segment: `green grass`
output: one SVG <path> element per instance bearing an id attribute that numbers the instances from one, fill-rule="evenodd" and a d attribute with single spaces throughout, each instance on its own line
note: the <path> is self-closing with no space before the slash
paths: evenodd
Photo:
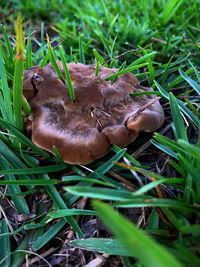
<path id="1" fill-rule="evenodd" d="M 64 243 L 67 238 L 66 232 L 73 228 L 77 238 L 69 244 L 91 251 L 122 256 L 125 266 L 199 266 L 200 222 L 200 112 L 199 108 L 200 90 L 199 62 L 200 58 L 200 30 L 199 1 L 154 0 L 132 1 L 119 0 L 83 1 L 29 1 L 1 1 L 1 16 L 0 79 L 0 195 L 12 203 L 16 216 L 26 215 L 28 219 L 13 226 L 8 210 L 1 206 L 0 243 L 0 266 L 22 266 L 28 259 L 34 258 L 35 253 L 39 255 L 56 245 L 55 240 L 61 239 Z M 56 64 L 56 59 L 62 60 L 66 75 L 71 101 L 76 100 L 66 62 L 96 63 L 95 75 L 98 76 L 100 65 L 117 68 L 120 70 L 106 79 L 114 82 L 120 74 L 130 71 L 136 75 L 143 86 L 153 87 L 161 101 L 165 111 L 166 117 L 162 130 L 169 129 L 160 133 L 142 135 L 125 150 L 113 145 L 110 154 L 84 168 L 64 163 L 55 147 L 55 156 L 37 147 L 32 143 L 23 126 L 24 114 L 28 115 L 30 108 L 27 102 L 22 99 L 22 82 L 23 70 L 36 65 L 45 66 L 49 61 L 53 63 L 59 77 L 65 82 Z M 111 231 L 112 237 L 104 236 L 84 239 L 82 220 L 86 216 L 98 216 Z M 126 210 L 144 207 L 144 221 L 137 227 L 114 210 Z M 102 200 L 93 202 L 93 206 L 79 207 L 78 201 L 81 196 Z M 50 38 L 51 44 L 46 42 L 44 32 L 48 22 L 58 34 Z M 136 159 L 130 155 L 148 141 L 152 142 L 149 148 L 144 149 L 145 154 Z M 34 39 L 36 24 L 40 29 L 42 38 Z M 33 50 L 32 41 L 38 42 L 38 50 Z M 55 38 L 61 47 L 53 47 Z M 22 21 L 19 14 L 17 19 L 17 11 L 21 11 Z M 17 20 L 16 32 L 12 31 Z M 138 180 L 145 185 L 140 187 Z M 124 161 L 124 156 L 131 165 Z M 105 199 L 109 204 L 102 204 Z M 141 93 L 131 95 L 137 97 Z"/>

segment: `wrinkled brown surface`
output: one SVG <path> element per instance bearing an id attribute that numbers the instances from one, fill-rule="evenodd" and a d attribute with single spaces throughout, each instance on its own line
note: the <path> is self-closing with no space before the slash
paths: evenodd
<path id="1" fill-rule="evenodd" d="M 120 147 L 124 147 L 137 137 L 139 131 L 143 130 L 148 132 L 156 130 L 163 123 L 164 117 L 162 108 L 158 102 L 154 103 L 151 107 L 142 112 L 130 125 L 125 122 L 140 108 L 156 97 L 154 96 L 140 96 L 132 98 L 129 94 L 134 92 L 145 91 L 150 91 L 151 89 L 140 86 L 136 77 L 130 73 L 123 74 L 113 83 L 104 79 L 119 70 L 100 67 L 99 73 L 99 77 L 95 77 L 95 65 L 87 65 L 71 63 L 68 66 L 75 94 L 76 99 L 73 104 L 70 100 L 67 85 L 60 81 L 53 69 L 51 64 L 43 68 L 37 66 L 25 71 L 24 78 L 24 86 L 23 93 L 31 105 L 33 118 L 32 125 L 32 141 L 37 145 L 53 153 L 53 146 L 55 145 L 64 161 L 75 164 L 88 164 L 96 159 L 101 157 L 106 154 L 109 150 L 110 145 L 114 143 Z M 64 76 L 62 63 L 58 62 L 60 68 Z"/>

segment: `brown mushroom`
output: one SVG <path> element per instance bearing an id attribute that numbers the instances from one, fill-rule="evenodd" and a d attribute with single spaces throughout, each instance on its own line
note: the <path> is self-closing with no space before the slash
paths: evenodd
<path id="1" fill-rule="evenodd" d="M 95 65 L 87 65 L 71 63 L 68 66 L 76 98 L 75 102 L 70 101 L 67 85 L 62 82 L 57 76 L 51 64 L 43 68 L 36 66 L 24 72 L 24 85 L 23 92 L 25 97 L 27 98 L 32 109 L 32 140 L 37 146 L 54 153 L 53 146 L 55 145 L 64 161 L 73 164 L 88 164 L 97 159 L 105 155 L 109 150 L 111 144 L 115 144 L 121 147 L 125 146 L 131 142 L 137 137 L 140 130 L 148 132 L 154 131 L 162 125 L 164 118 L 164 112 L 158 100 L 142 112 L 135 119 L 134 114 L 156 96 L 144 95 L 135 97 L 131 97 L 129 93 L 153 90 L 141 86 L 135 76 L 131 73 L 127 73 L 119 76 L 115 82 L 105 81 L 105 78 L 117 72 L 119 70 L 100 67 L 98 77 L 95 76 Z M 59 67 L 64 76 L 62 63 L 58 62 Z"/>

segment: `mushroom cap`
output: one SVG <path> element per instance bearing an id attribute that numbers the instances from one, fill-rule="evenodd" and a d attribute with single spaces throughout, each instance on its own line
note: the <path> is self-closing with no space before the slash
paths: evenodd
<path id="1" fill-rule="evenodd" d="M 105 81 L 105 78 L 117 72 L 119 69 L 112 69 L 104 67 L 100 67 L 98 77 L 95 76 L 95 71 L 96 65 L 84 65 L 80 63 L 70 63 L 68 66 L 75 94 L 75 102 L 71 102 L 68 91 L 67 84 L 64 84 L 57 76 L 51 63 L 43 68 L 36 66 L 24 72 L 23 94 L 29 102 L 33 118 L 31 127 L 32 133 L 32 141 L 38 146 L 50 152 L 54 153 L 53 146 L 57 148 L 59 153 L 64 161 L 73 164 L 88 164 L 109 152 L 110 145 L 113 144 L 123 147 L 133 141 L 141 130 L 148 132 L 154 131 L 161 126 L 164 120 L 164 113 L 159 101 L 156 102 L 142 112 L 134 119 L 134 114 L 151 100 L 156 97 L 152 95 L 143 95 L 131 98 L 130 93 L 146 91 L 153 89 L 141 87 L 136 77 L 131 73 L 127 73 L 119 76 L 115 82 L 109 81 Z M 61 62 L 57 62 L 64 77 L 64 71 Z"/>

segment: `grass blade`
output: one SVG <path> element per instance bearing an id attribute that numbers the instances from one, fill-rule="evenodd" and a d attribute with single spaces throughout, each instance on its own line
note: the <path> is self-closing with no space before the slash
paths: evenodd
<path id="1" fill-rule="evenodd" d="M 31 38 L 29 37 L 27 41 L 26 56 L 26 69 L 28 69 L 32 67 L 32 49 L 31 42 Z"/>
<path id="2" fill-rule="evenodd" d="M 79 239 L 70 241 L 70 245 L 75 246 L 77 246 L 82 248 L 85 250 L 93 251 L 97 251 L 100 253 L 102 253 L 112 255 L 132 256 L 132 255 L 122 244 L 122 243 L 118 241 L 120 240 L 108 238 L 90 238 L 86 239 Z"/>
<path id="3" fill-rule="evenodd" d="M 192 122 L 198 127 L 200 127 L 200 120 L 187 108 L 183 102 L 177 99 L 177 103 L 179 107 L 188 118 L 191 119 Z M 155 84 L 158 89 L 163 97 L 169 100 L 169 95 L 166 90 L 165 90 L 161 87 L 162 86 L 157 83 L 159 82 L 154 81 Z"/>
<path id="4" fill-rule="evenodd" d="M 93 52 L 96 58 L 100 63 L 100 64 L 104 64 L 105 62 L 104 58 L 98 53 L 96 49 L 93 49 Z"/>
<path id="5" fill-rule="evenodd" d="M 11 264 L 12 267 L 17 267 L 22 266 L 25 256 L 25 254 L 21 252 L 14 252 L 12 257 Z M 17 248 L 17 251 L 27 249 L 29 245 L 30 239 L 29 241 L 30 237 L 30 234 L 32 233 L 28 233 L 21 242 Z"/>
<path id="6" fill-rule="evenodd" d="M 16 209 L 19 214 L 30 214 L 28 206 L 24 198 L 20 197 L 20 198 L 16 196 L 13 196 L 11 197 Z M 14 183 L 15 182 L 20 182 L 15 180 L 15 176 L 13 175 L 8 174 L 6 175 L 5 176 L 5 181 L 3 181 L 1 180 L 0 182 L 5 182 L 5 184 L 7 184 L 9 191 L 12 194 L 20 194 L 22 193 L 20 187 L 15 184 Z M 1 168 L 8 170 L 10 169 L 9 166 L 9 165 L 5 158 L 2 157 L 4 156 L 0 156 L 0 164 Z M 13 182 L 13 184 L 15 185 L 11 185 L 11 182 Z M 23 186 L 23 183 L 22 184 Z"/>
<path id="7" fill-rule="evenodd" d="M 85 64 L 85 60 L 84 51 L 82 39 L 82 34 L 79 34 L 79 50 L 80 62 L 83 64 Z"/>
<path id="8" fill-rule="evenodd" d="M 145 66 L 149 64 L 148 63 L 144 63 L 139 65 L 130 66 L 123 70 L 115 73 L 116 74 L 113 74 L 105 78 L 106 81 L 108 81 L 117 77 L 128 72 L 130 72 L 134 70 Z"/>
<path id="9" fill-rule="evenodd" d="M 10 180 L 4 181 L 0 180 L 0 185 L 29 185 L 31 184 L 35 186 L 45 185 L 54 184 L 58 184 L 58 180 L 52 179 L 48 181 L 41 179 L 35 180 L 37 179 L 32 179 L 30 180 Z"/>
<path id="10" fill-rule="evenodd" d="M 101 199 L 114 200 L 129 200 L 133 198 L 133 193 L 132 193 L 128 191 L 124 191 L 120 190 L 120 191 L 114 189 L 102 188 L 93 187 L 87 186 L 80 186 L 72 187 L 74 186 L 70 186 L 68 187 L 64 187 L 65 190 L 70 193 L 75 194 L 79 196 L 83 196 L 83 195 L 88 197 Z"/>
<path id="11" fill-rule="evenodd" d="M 182 4 L 183 0 L 169 0 L 168 3 L 163 5 L 164 12 L 163 13 L 161 18 L 163 23 L 165 24 L 169 21 L 176 11 L 181 4 Z"/>
<path id="12" fill-rule="evenodd" d="M 128 66 L 130 67 L 135 66 L 142 63 L 143 62 L 149 59 L 154 56 L 157 52 L 152 52 L 150 53 L 145 55 L 136 60 L 132 63 Z"/>
<path id="13" fill-rule="evenodd" d="M 0 174 L 14 174 L 18 175 L 31 174 L 40 174 L 52 172 L 57 172 L 65 169 L 66 167 L 61 164 L 57 164 L 57 165 L 44 166 L 40 167 L 28 168 L 24 168 L 8 170 L 2 170 L 1 169 Z"/>
<path id="14" fill-rule="evenodd" d="M 187 141 L 187 134 L 185 128 L 184 122 L 179 109 L 176 99 L 172 93 L 169 94 L 170 100 L 170 104 L 171 110 L 174 126 L 173 130 L 176 137 L 176 139 L 182 139 Z"/>
<path id="15" fill-rule="evenodd" d="M 17 51 L 16 58 L 14 75 L 13 90 L 13 106 L 15 122 L 16 128 L 20 130 L 21 132 L 23 129 L 22 110 L 22 97 L 23 83 L 24 63 L 24 57 L 23 40 L 22 21 L 21 17 L 21 13 L 18 13 L 17 22 Z"/>
<path id="16" fill-rule="evenodd" d="M 10 42 L 6 31 L 4 26 L 2 24 L 1 27 L 5 40 L 6 45 L 6 49 L 9 54 L 10 61 L 11 60 L 12 60 L 14 55 L 12 47 Z"/>
<path id="17" fill-rule="evenodd" d="M 179 70 L 180 75 L 184 78 L 182 79 L 185 79 L 187 81 L 198 94 L 199 96 L 200 94 L 200 86 L 193 80 L 183 71 L 180 69 Z"/>
<path id="18" fill-rule="evenodd" d="M 73 209 L 60 209 L 56 211 L 54 211 L 49 213 L 48 216 L 50 216 L 50 219 L 55 219 L 68 216 L 77 215 L 96 215 L 97 213 L 97 212 L 90 210 Z"/>
<path id="19" fill-rule="evenodd" d="M 98 76 L 99 74 L 99 70 L 100 62 L 97 62 L 95 70 L 95 76 Z"/>
<path id="20" fill-rule="evenodd" d="M 180 267 L 183 265 L 177 261 L 167 250 L 167 249 L 162 246 L 157 244 L 154 240 L 144 234 L 144 233 L 122 216 L 115 212 L 111 207 L 98 201 L 93 201 L 94 208 L 98 211 L 100 217 L 104 224 L 111 229 L 111 230 L 118 239 L 131 254 L 134 257 L 138 258 L 144 266 L 165 267 L 171 266 L 175 267 Z"/>
<path id="21" fill-rule="evenodd" d="M 49 186 L 45 186 L 45 188 L 49 195 L 52 199 L 54 202 L 54 203 L 58 209 L 68 209 L 67 205 L 65 203 L 62 198 L 59 194 L 55 187 L 52 185 L 47 185 Z M 75 220 L 72 216 L 66 216 L 65 218 L 67 221 L 80 236 L 83 237 L 83 234 L 80 228 Z M 41 178 L 46 180 L 50 180 L 49 176 L 44 174 L 45 175 L 41 175 Z"/>
<path id="22" fill-rule="evenodd" d="M 63 219 L 61 220 L 55 224 L 50 228 L 34 242 L 32 246 L 35 251 L 39 250 L 41 248 L 51 240 L 62 228 L 66 223 L 66 221 L 67 220 Z"/>
<path id="23" fill-rule="evenodd" d="M 60 80 L 65 84 L 65 81 L 61 72 L 56 61 L 56 60 L 51 44 L 49 40 L 48 34 L 47 36 L 47 40 L 49 55 L 50 60 L 55 71 Z"/>
<path id="24" fill-rule="evenodd" d="M 3 92 L 3 99 L 1 95 L 1 107 L 0 107 L 2 111 L 2 115 L 5 117 L 3 118 L 7 120 L 11 123 L 14 124 L 14 120 L 13 111 L 12 109 L 10 96 L 8 84 L 6 76 L 6 73 L 3 61 L 2 49 L 3 49 L 0 44 L 0 72 L 1 84 L 1 88 Z M 4 97 L 4 102 L 3 100 Z"/>
<path id="25" fill-rule="evenodd" d="M 134 198 L 131 200 L 116 202 L 111 204 L 111 206 L 120 208 L 126 208 L 150 207 L 157 207 L 168 208 L 179 211 L 180 213 L 182 210 L 183 214 L 185 212 L 200 214 L 200 212 L 199 208 L 195 207 L 192 205 L 190 205 L 183 201 L 179 201 L 172 199 L 162 199 L 152 198 L 150 197 L 145 199 L 139 198 Z"/>
<path id="26" fill-rule="evenodd" d="M 74 102 L 75 100 L 75 95 L 71 79 L 68 67 L 67 66 L 66 61 L 64 57 L 63 47 L 62 49 L 61 45 L 59 48 L 61 60 L 62 60 L 62 63 L 64 70 L 67 82 L 69 94 L 71 101 Z"/>
<path id="27" fill-rule="evenodd" d="M 30 148 L 36 153 L 40 155 L 48 158 L 50 157 L 48 153 L 35 145 L 31 140 L 24 135 L 17 129 L 11 124 L 5 120 L 4 121 L 1 117 L 0 120 L 0 125 L 5 128 L 17 138 L 17 140 L 21 142 L 25 145 Z"/>
<path id="28" fill-rule="evenodd" d="M 10 241 L 9 236 L 5 236 L 1 241 L 0 258 L 0 266 L 4 267 L 8 267 L 10 263 Z M 5 219 L 4 218 L 1 222 L 1 229 L 0 233 L 3 234 L 9 233 L 8 232 L 8 227 Z"/>
<path id="29" fill-rule="evenodd" d="M 113 156 L 113 157 L 98 168 L 95 171 L 88 175 L 88 179 L 89 178 L 93 177 L 91 178 L 99 179 L 101 174 L 102 175 L 103 175 L 109 170 L 113 167 L 114 163 L 114 161 L 117 161 L 125 154 L 126 150 L 127 149 L 119 149 L 119 152 L 118 150 L 115 156 Z M 65 201 L 67 201 L 68 205 L 71 206 L 79 197 L 78 195 L 74 195 L 70 194 L 67 191 L 67 193 L 64 197 Z M 91 188 L 92 184 L 92 183 L 84 181 L 82 181 L 78 183 L 78 186 L 88 186 L 88 184 Z"/>

